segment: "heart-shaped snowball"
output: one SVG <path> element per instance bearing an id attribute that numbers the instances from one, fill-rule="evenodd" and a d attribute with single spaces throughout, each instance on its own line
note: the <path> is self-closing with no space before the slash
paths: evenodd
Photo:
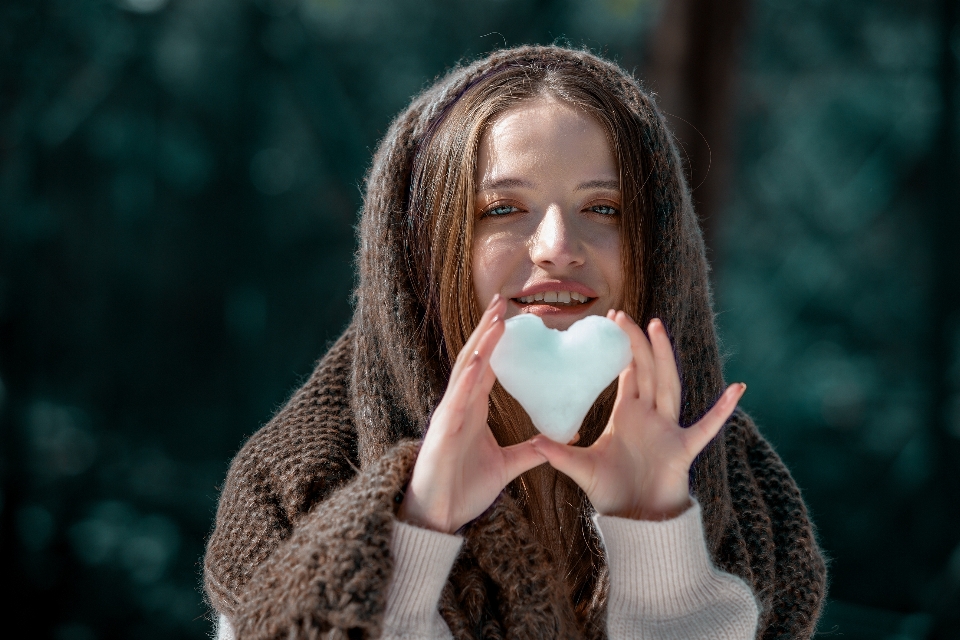
<path id="1" fill-rule="evenodd" d="M 567 443 L 577 433 L 584 418 L 601 391 L 607 387 L 632 360 L 629 337 L 615 322 L 603 316 L 589 316 L 578 321 L 565 331 L 547 328 L 537 315 L 522 314 L 505 321 L 505 330 L 491 357 L 490 364 L 501 384 L 524 408 L 539 431 L 556 442 Z"/>

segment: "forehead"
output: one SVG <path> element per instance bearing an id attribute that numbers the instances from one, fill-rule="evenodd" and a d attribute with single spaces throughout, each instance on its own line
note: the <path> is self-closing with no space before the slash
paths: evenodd
<path id="1" fill-rule="evenodd" d="M 481 137 L 478 151 L 477 178 L 506 172 L 527 171 L 562 166 L 567 171 L 579 168 L 584 172 L 604 175 L 595 177 L 616 176 L 616 160 L 605 130 L 597 120 L 581 109 L 554 97 L 546 96 L 524 101 L 502 113 L 490 123 Z"/>

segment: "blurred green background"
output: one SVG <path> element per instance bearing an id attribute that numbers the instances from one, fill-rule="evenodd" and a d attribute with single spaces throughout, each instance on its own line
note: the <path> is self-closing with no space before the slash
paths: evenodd
<path id="1" fill-rule="evenodd" d="M 831 565 L 830 599 L 818 638 L 960 638 L 960 297 L 957 98 L 960 43 L 957 0 L 872 0 L 153 0 L 6 0 L 0 7 L 0 467 L 5 620 L 21 620 L 35 639 L 202 638 L 211 631 L 200 589 L 201 557 L 228 462 L 247 436 L 270 418 L 348 321 L 363 174 L 392 116 L 444 69 L 504 45 L 554 42 L 588 48 L 618 61 L 658 92 L 681 141 L 706 228 L 728 379 L 750 384 L 744 404 L 790 466 L 808 501 Z"/>

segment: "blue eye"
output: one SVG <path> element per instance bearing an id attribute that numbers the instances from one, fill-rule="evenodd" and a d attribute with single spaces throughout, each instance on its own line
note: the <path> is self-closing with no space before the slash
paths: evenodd
<path id="1" fill-rule="evenodd" d="M 597 205 L 589 208 L 588 210 L 605 216 L 615 216 L 619 214 L 619 210 L 611 206 L 603 205 Z"/>
<path id="2" fill-rule="evenodd" d="M 501 216 L 509 214 L 519 210 L 517 208 L 511 205 L 501 205 L 492 208 L 486 211 L 483 215 L 496 216 Z"/>

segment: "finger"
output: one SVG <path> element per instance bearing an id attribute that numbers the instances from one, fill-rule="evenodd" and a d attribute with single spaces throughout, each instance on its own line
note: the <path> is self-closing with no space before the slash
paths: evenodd
<path id="1" fill-rule="evenodd" d="M 635 368 L 635 375 L 638 398 L 645 402 L 653 403 L 655 390 L 655 368 L 652 350 L 649 341 L 643 332 L 629 316 L 624 311 L 618 311 L 615 317 L 615 321 L 627 334 L 630 340 Z"/>
<path id="2" fill-rule="evenodd" d="M 445 411 L 449 411 L 450 421 L 455 422 L 457 426 L 452 428 L 453 433 L 465 426 L 483 427 L 486 423 L 487 402 L 495 377 L 489 364 L 489 359 L 496 344 L 503 333 L 504 327 L 503 320 L 494 318 L 481 337 L 476 350 L 462 367 L 458 378 L 449 386 L 442 402 Z M 479 420 L 469 419 L 478 416 Z"/>
<path id="3" fill-rule="evenodd" d="M 505 329 L 503 318 L 494 318 L 478 344 L 473 356 L 474 360 L 470 366 L 477 366 L 481 371 L 472 388 L 470 402 L 473 403 L 482 398 L 484 407 L 497 376 L 490 365 L 490 358 Z"/>
<path id="4" fill-rule="evenodd" d="M 445 424 L 447 433 L 456 433 L 460 431 L 466 422 L 466 418 L 473 402 L 473 391 L 478 385 L 479 380 L 482 376 L 482 369 L 478 365 L 477 358 L 473 358 L 462 370 L 459 376 L 447 389 L 431 421 L 431 428 L 428 433 L 433 430 L 433 425 L 438 423 Z M 446 416 L 442 421 L 435 420 L 440 415 Z"/>
<path id="5" fill-rule="evenodd" d="M 729 386 L 710 410 L 698 422 L 686 429 L 683 429 L 681 437 L 692 461 L 718 433 L 735 409 L 738 402 L 746 390 L 746 383 L 737 383 Z"/>
<path id="6" fill-rule="evenodd" d="M 506 300 L 497 294 L 495 294 L 476 327 L 459 353 L 452 369 L 448 385 L 454 384 L 477 351 L 477 345 L 485 332 L 496 319 L 502 319 L 506 308 Z"/>
<path id="7" fill-rule="evenodd" d="M 593 474 L 591 457 L 592 453 L 588 448 L 570 446 L 558 443 L 542 435 L 537 435 L 529 441 L 544 457 L 552 467 L 568 476 L 584 490 L 588 490 Z"/>
<path id="8" fill-rule="evenodd" d="M 670 339 L 662 322 L 656 318 L 650 321 L 648 328 L 655 366 L 656 396 L 656 407 L 661 414 L 669 417 L 676 423 L 679 418 L 681 391 L 681 384 Z"/>
<path id="9" fill-rule="evenodd" d="M 488 398 L 497 379 L 496 375 L 492 368 L 488 363 L 481 379 L 477 384 L 477 388 L 482 395 Z"/>
<path id="10" fill-rule="evenodd" d="M 481 427 L 486 425 L 489 395 L 496 378 L 489 363 L 492 352 L 504 331 L 503 319 L 494 317 L 490 325 L 481 337 L 478 347 L 465 363 L 461 363 L 459 374 L 456 379 L 452 379 L 436 413 L 446 414 L 447 433 L 456 433 L 469 426 Z"/>
<path id="11" fill-rule="evenodd" d="M 634 400 L 639 397 L 638 386 L 636 363 L 632 361 L 621 373 L 618 382 L 618 401 L 621 397 L 626 400 Z"/>
<path id="12" fill-rule="evenodd" d="M 521 474 L 548 461 L 541 452 L 529 440 L 522 443 L 502 448 L 501 450 L 504 457 L 504 466 L 506 475 L 505 485 L 513 480 Z"/>
<path id="13" fill-rule="evenodd" d="M 470 338 L 476 337 L 476 349 L 464 358 L 459 358 L 456 367 L 456 377 L 452 374 L 447 390 L 438 408 L 450 413 L 457 423 L 463 423 L 467 413 L 475 401 L 477 388 L 487 383 L 486 396 L 494 382 L 488 380 L 489 358 L 504 329 L 502 315 L 488 315 Z M 491 308 L 495 311 L 502 304 L 498 303 Z M 485 330 L 481 331 L 484 324 L 488 325 Z"/>

